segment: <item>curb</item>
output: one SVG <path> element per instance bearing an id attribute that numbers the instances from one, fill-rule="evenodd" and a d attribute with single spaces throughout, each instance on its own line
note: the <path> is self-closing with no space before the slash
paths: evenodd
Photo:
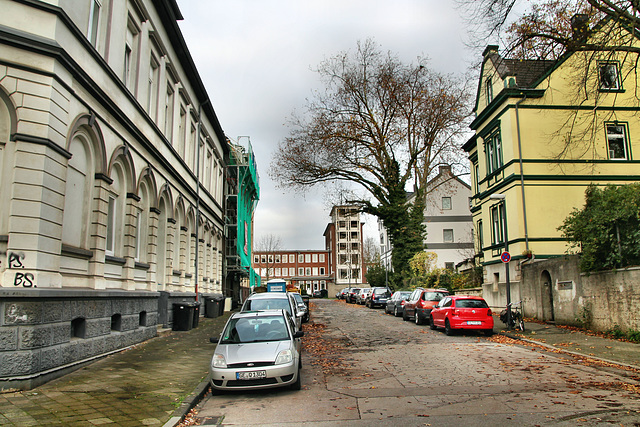
<path id="1" fill-rule="evenodd" d="M 185 398 L 179 408 L 175 410 L 171 417 L 162 427 L 174 427 L 180 423 L 185 417 L 202 399 L 209 390 L 210 387 L 208 378 L 199 384 L 190 395 Z"/>
<path id="2" fill-rule="evenodd" d="M 529 343 L 538 345 L 556 352 L 562 353 L 584 358 L 591 359 L 602 362 L 632 369 L 636 370 L 640 370 L 640 366 L 633 365 L 625 363 L 602 358 L 600 357 L 587 355 L 580 353 L 568 350 L 560 349 L 549 344 L 544 343 L 537 341 L 525 338 L 505 332 L 500 331 L 498 334 L 514 339 Z"/>

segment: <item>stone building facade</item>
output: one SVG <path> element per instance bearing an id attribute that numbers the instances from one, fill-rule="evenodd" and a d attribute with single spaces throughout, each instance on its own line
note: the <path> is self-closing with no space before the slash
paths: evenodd
<path id="1" fill-rule="evenodd" d="M 223 181 L 228 149 L 226 139 L 176 21 L 182 19 L 175 0 L 32 1 L 3 1 L 0 24 L 0 389 L 31 387 L 91 359 L 156 335 L 156 325 L 172 325 L 172 302 L 195 300 L 198 293 L 222 293 L 223 273 Z"/>

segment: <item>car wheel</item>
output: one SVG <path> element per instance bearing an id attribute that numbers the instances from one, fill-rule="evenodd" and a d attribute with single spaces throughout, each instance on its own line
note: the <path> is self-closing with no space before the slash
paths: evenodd
<path id="1" fill-rule="evenodd" d="M 422 319 L 421 319 L 418 311 L 416 310 L 414 315 L 415 319 L 414 318 L 416 325 L 422 325 L 423 323 Z"/>
<path id="2" fill-rule="evenodd" d="M 432 315 L 430 318 L 430 329 L 433 330 L 437 330 L 437 327 L 434 322 Z"/>
<path id="3" fill-rule="evenodd" d="M 301 375 L 300 370 L 298 370 L 297 377 L 296 381 L 290 385 L 290 389 L 293 390 L 301 390 Z"/>
<path id="4" fill-rule="evenodd" d="M 493 335 L 493 330 L 491 329 L 487 330 L 485 330 L 484 333 L 485 336 L 489 337 Z"/>
<path id="5" fill-rule="evenodd" d="M 399 317 L 400 315 L 399 310 L 397 306 L 395 306 L 394 309 L 393 313 L 395 317 Z"/>
<path id="6" fill-rule="evenodd" d="M 445 321 L 445 334 L 449 336 L 453 335 L 454 331 L 453 330 L 450 326 L 449 320 L 447 318 Z"/>

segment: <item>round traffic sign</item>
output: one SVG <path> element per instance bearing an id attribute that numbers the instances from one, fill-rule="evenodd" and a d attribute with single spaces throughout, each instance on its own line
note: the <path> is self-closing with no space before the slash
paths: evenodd
<path id="1" fill-rule="evenodd" d="M 509 252 L 505 251 L 501 254 L 501 259 L 503 263 L 507 263 L 509 262 L 511 258 Z"/>

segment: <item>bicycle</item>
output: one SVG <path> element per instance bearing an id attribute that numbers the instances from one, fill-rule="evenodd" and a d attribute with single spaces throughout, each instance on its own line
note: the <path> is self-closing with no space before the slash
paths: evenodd
<path id="1" fill-rule="evenodd" d="M 517 329 L 524 333 L 525 329 L 525 326 L 522 313 L 519 310 L 517 305 L 522 305 L 522 300 L 517 302 L 513 302 L 507 305 L 507 308 L 511 307 L 511 323 L 512 324 L 508 325 L 507 320 L 507 309 L 502 310 L 499 317 L 502 322 L 510 329 Z"/>

